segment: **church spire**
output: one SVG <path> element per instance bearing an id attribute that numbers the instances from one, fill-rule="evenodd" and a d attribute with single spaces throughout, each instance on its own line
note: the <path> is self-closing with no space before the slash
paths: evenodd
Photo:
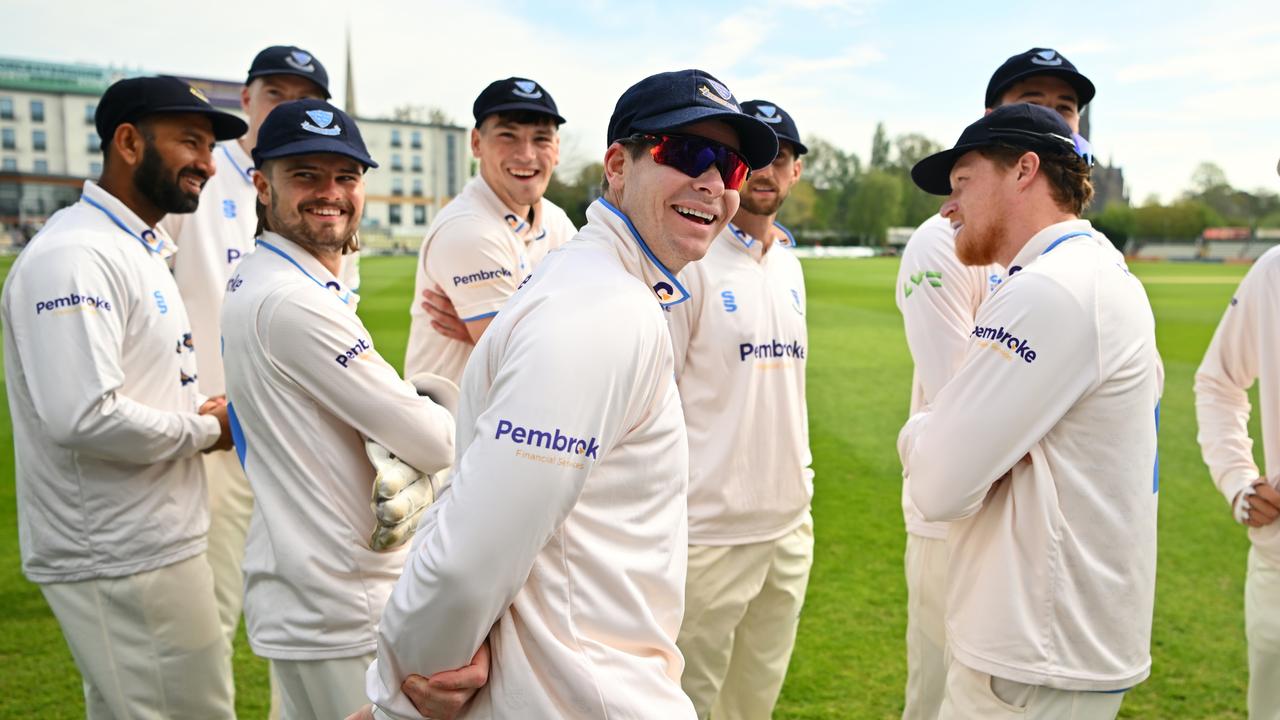
<path id="1" fill-rule="evenodd" d="M 354 79 L 350 24 L 348 23 L 346 29 L 346 67 L 345 90 L 345 105 L 344 110 L 349 116 L 353 117 L 357 116 L 356 107 L 355 84 Z"/>

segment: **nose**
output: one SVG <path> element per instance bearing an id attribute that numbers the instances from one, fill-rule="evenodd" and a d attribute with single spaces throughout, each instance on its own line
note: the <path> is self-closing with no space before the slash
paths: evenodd
<path id="1" fill-rule="evenodd" d="M 723 195 L 726 189 L 723 179 L 718 168 L 713 164 L 693 181 L 694 188 L 709 195 L 714 198 Z"/>
<path id="2" fill-rule="evenodd" d="M 217 169 L 213 159 L 213 151 L 206 145 L 201 145 L 194 163 L 197 169 L 205 174 L 206 178 L 212 178 L 216 173 Z"/>
<path id="3" fill-rule="evenodd" d="M 954 199 L 950 199 L 943 203 L 939 212 L 942 217 L 947 218 L 952 214 L 958 210 L 958 204 Z"/>
<path id="4" fill-rule="evenodd" d="M 533 139 L 525 139 L 517 142 L 514 154 L 514 158 L 523 160 L 535 158 L 536 153 Z"/>

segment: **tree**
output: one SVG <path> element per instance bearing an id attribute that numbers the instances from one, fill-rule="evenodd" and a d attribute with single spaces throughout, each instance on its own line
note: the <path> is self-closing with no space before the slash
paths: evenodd
<path id="1" fill-rule="evenodd" d="M 885 244 L 888 228 L 901 223 L 903 185 L 898 175 L 884 170 L 872 169 L 861 178 L 851 204 L 851 230 L 868 243 Z"/>
<path id="2" fill-rule="evenodd" d="M 1135 210 L 1123 202 L 1113 201 L 1100 211 L 1090 216 L 1090 220 L 1094 227 L 1107 236 L 1118 249 L 1124 250 L 1130 238 L 1134 236 L 1135 222 Z"/>
<path id="3" fill-rule="evenodd" d="M 430 106 L 407 104 L 394 108 L 392 112 L 392 119 L 397 121 L 406 122 L 426 123 L 453 126 L 457 125 L 456 121 L 441 108 Z"/>
<path id="4" fill-rule="evenodd" d="M 895 141 L 897 153 L 895 165 L 909 173 L 912 167 L 924 158 L 943 150 L 940 144 L 921 134 L 915 133 L 906 133 L 898 136 Z"/>
<path id="5" fill-rule="evenodd" d="M 804 158 L 804 173 L 816 189 L 823 191 L 835 189 L 842 189 L 861 174 L 861 163 L 856 154 L 847 153 L 828 141 L 811 135 L 806 142 L 809 152 Z"/>
<path id="6" fill-rule="evenodd" d="M 815 228 L 816 212 L 818 201 L 818 191 L 808 179 L 802 177 L 791 189 L 785 202 L 779 212 L 779 222 L 794 230 Z"/>

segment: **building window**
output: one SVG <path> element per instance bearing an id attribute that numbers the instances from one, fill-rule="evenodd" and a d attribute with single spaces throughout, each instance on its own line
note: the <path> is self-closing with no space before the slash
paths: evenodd
<path id="1" fill-rule="evenodd" d="M 390 225 L 397 226 L 401 224 L 401 211 L 402 209 L 400 204 L 391 204 L 389 207 L 389 216 L 388 221 Z"/>
<path id="2" fill-rule="evenodd" d="M 7 150 L 16 150 L 16 131 L 12 128 L 4 128 L 0 130 L 0 148 Z"/>
<path id="3" fill-rule="evenodd" d="M 421 173 L 423 170 L 423 166 L 422 157 L 418 155 L 414 155 L 411 159 L 411 170 L 414 172 Z"/>
<path id="4" fill-rule="evenodd" d="M 33 130 L 32 139 L 33 137 L 33 149 L 36 151 L 45 151 L 47 147 L 46 131 L 42 130 Z"/>
<path id="5" fill-rule="evenodd" d="M 14 106 L 13 99 L 9 97 L 0 97 L 0 119 L 14 119 Z"/>
<path id="6" fill-rule="evenodd" d="M 396 171 L 402 171 L 403 167 L 402 156 L 399 154 L 393 154 L 391 161 L 391 170 Z"/>
<path id="7" fill-rule="evenodd" d="M 41 159 L 34 160 L 34 172 L 37 174 L 48 174 L 49 170 L 47 160 Z"/>
<path id="8" fill-rule="evenodd" d="M 414 205 L 414 224 L 420 226 L 426 224 L 426 207 L 423 205 Z"/>
<path id="9" fill-rule="evenodd" d="M 403 180 L 399 177 L 392 177 L 391 192 L 393 196 L 399 196 L 403 195 Z"/>
<path id="10" fill-rule="evenodd" d="M 457 183 L 458 179 L 457 174 L 457 136 L 451 132 L 446 139 L 446 161 L 447 183 L 447 195 L 451 197 L 457 195 Z"/>
<path id="11" fill-rule="evenodd" d="M 422 135 L 421 131 L 414 130 L 411 135 L 411 145 L 412 149 L 422 149 Z"/>
<path id="12" fill-rule="evenodd" d="M 45 118 L 45 110 L 44 101 L 32 99 L 30 103 L 31 122 L 43 122 Z"/>
<path id="13" fill-rule="evenodd" d="M 0 162 L 0 170 L 7 172 L 17 172 L 17 162 L 16 158 L 10 157 L 4 157 Z"/>
<path id="14" fill-rule="evenodd" d="M 102 171 L 102 163 L 100 162 L 94 161 L 89 163 L 89 172 L 91 176 L 96 178 L 101 175 Z"/>
<path id="15" fill-rule="evenodd" d="M 401 133 L 399 129 L 394 129 L 394 127 L 391 131 L 391 147 L 397 148 L 402 146 Z"/>
<path id="16" fill-rule="evenodd" d="M 423 181 L 419 178 L 414 178 L 412 182 L 412 194 L 416 197 L 421 197 L 423 194 Z"/>
<path id="17" fill-rule="evenodd" d="M 96 132 L 87 133 L 87 144 L 86 148 L 88 152 L 93 153 L 97 152 L 101 150 L 101 140 Z"/>
<path id="18" fill-rule="evenodd" d="M 95 124 L 96 104 L 89 104 L 85 106 L 85 123 L 91 125 Z"/>

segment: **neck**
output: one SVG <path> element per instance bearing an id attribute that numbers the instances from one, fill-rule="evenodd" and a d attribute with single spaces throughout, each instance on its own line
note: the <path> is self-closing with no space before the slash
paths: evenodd
<path id="1" fill-rule="evenodd" d="M 532 205 L 520 205 L 510 198 L 504 196 L 500 190 L 500 186 L 485 174 L 484 169 L 481 168 L 481 175 L 485 182 L 498 198 L 503 205 L 520 219 L 529 222 L 532 210 Z"/>
<path id="2" fill-rule="evenodd" d="M 326 250 L 303 246 L 314 257 L 335 277 L 339 277 L 341 265 L 342 254 L 340 250 Z"/>
<path id="3" fill-rule="evenodd" d="M 996 260 L 1004 267 L 1009 267 L 1015 257 L 1036 234 L 1049 226 L 1066 221 L 1079 220 L 1078 216 L 1062 210 L 1055 205 L 1033 213 L 1028 213 L 1011 221 L 1007 228 L 1004 245 L 1004 250 Z"/>
<path id="4" fill-rule="evenodd" d="M 252 151 L 256 145 L 256 129 L 254 129 L 237 139 L 237 142 L 241 148 L 246 154 L 251 156 Z"/>
<path id="5" fill-rule="evenodd" d="M 776 229 L 774 225 L 776 218 L 776 213 L 771 215 L 758 215 L 740 208 L 733 218 L 733 223 L 740 229 L 746 232 L 763 244 L 763 251 L 767 252 L 776 238 Z"/>
<path id="6" fill-rule="evenodd" d="M 121 202 L 149 227 L 153 227 L 167 214 L 139 192 L 133 182 L 131 177 L 115 173 L 104 173 L 98 181 L 99 186 Z"/>

